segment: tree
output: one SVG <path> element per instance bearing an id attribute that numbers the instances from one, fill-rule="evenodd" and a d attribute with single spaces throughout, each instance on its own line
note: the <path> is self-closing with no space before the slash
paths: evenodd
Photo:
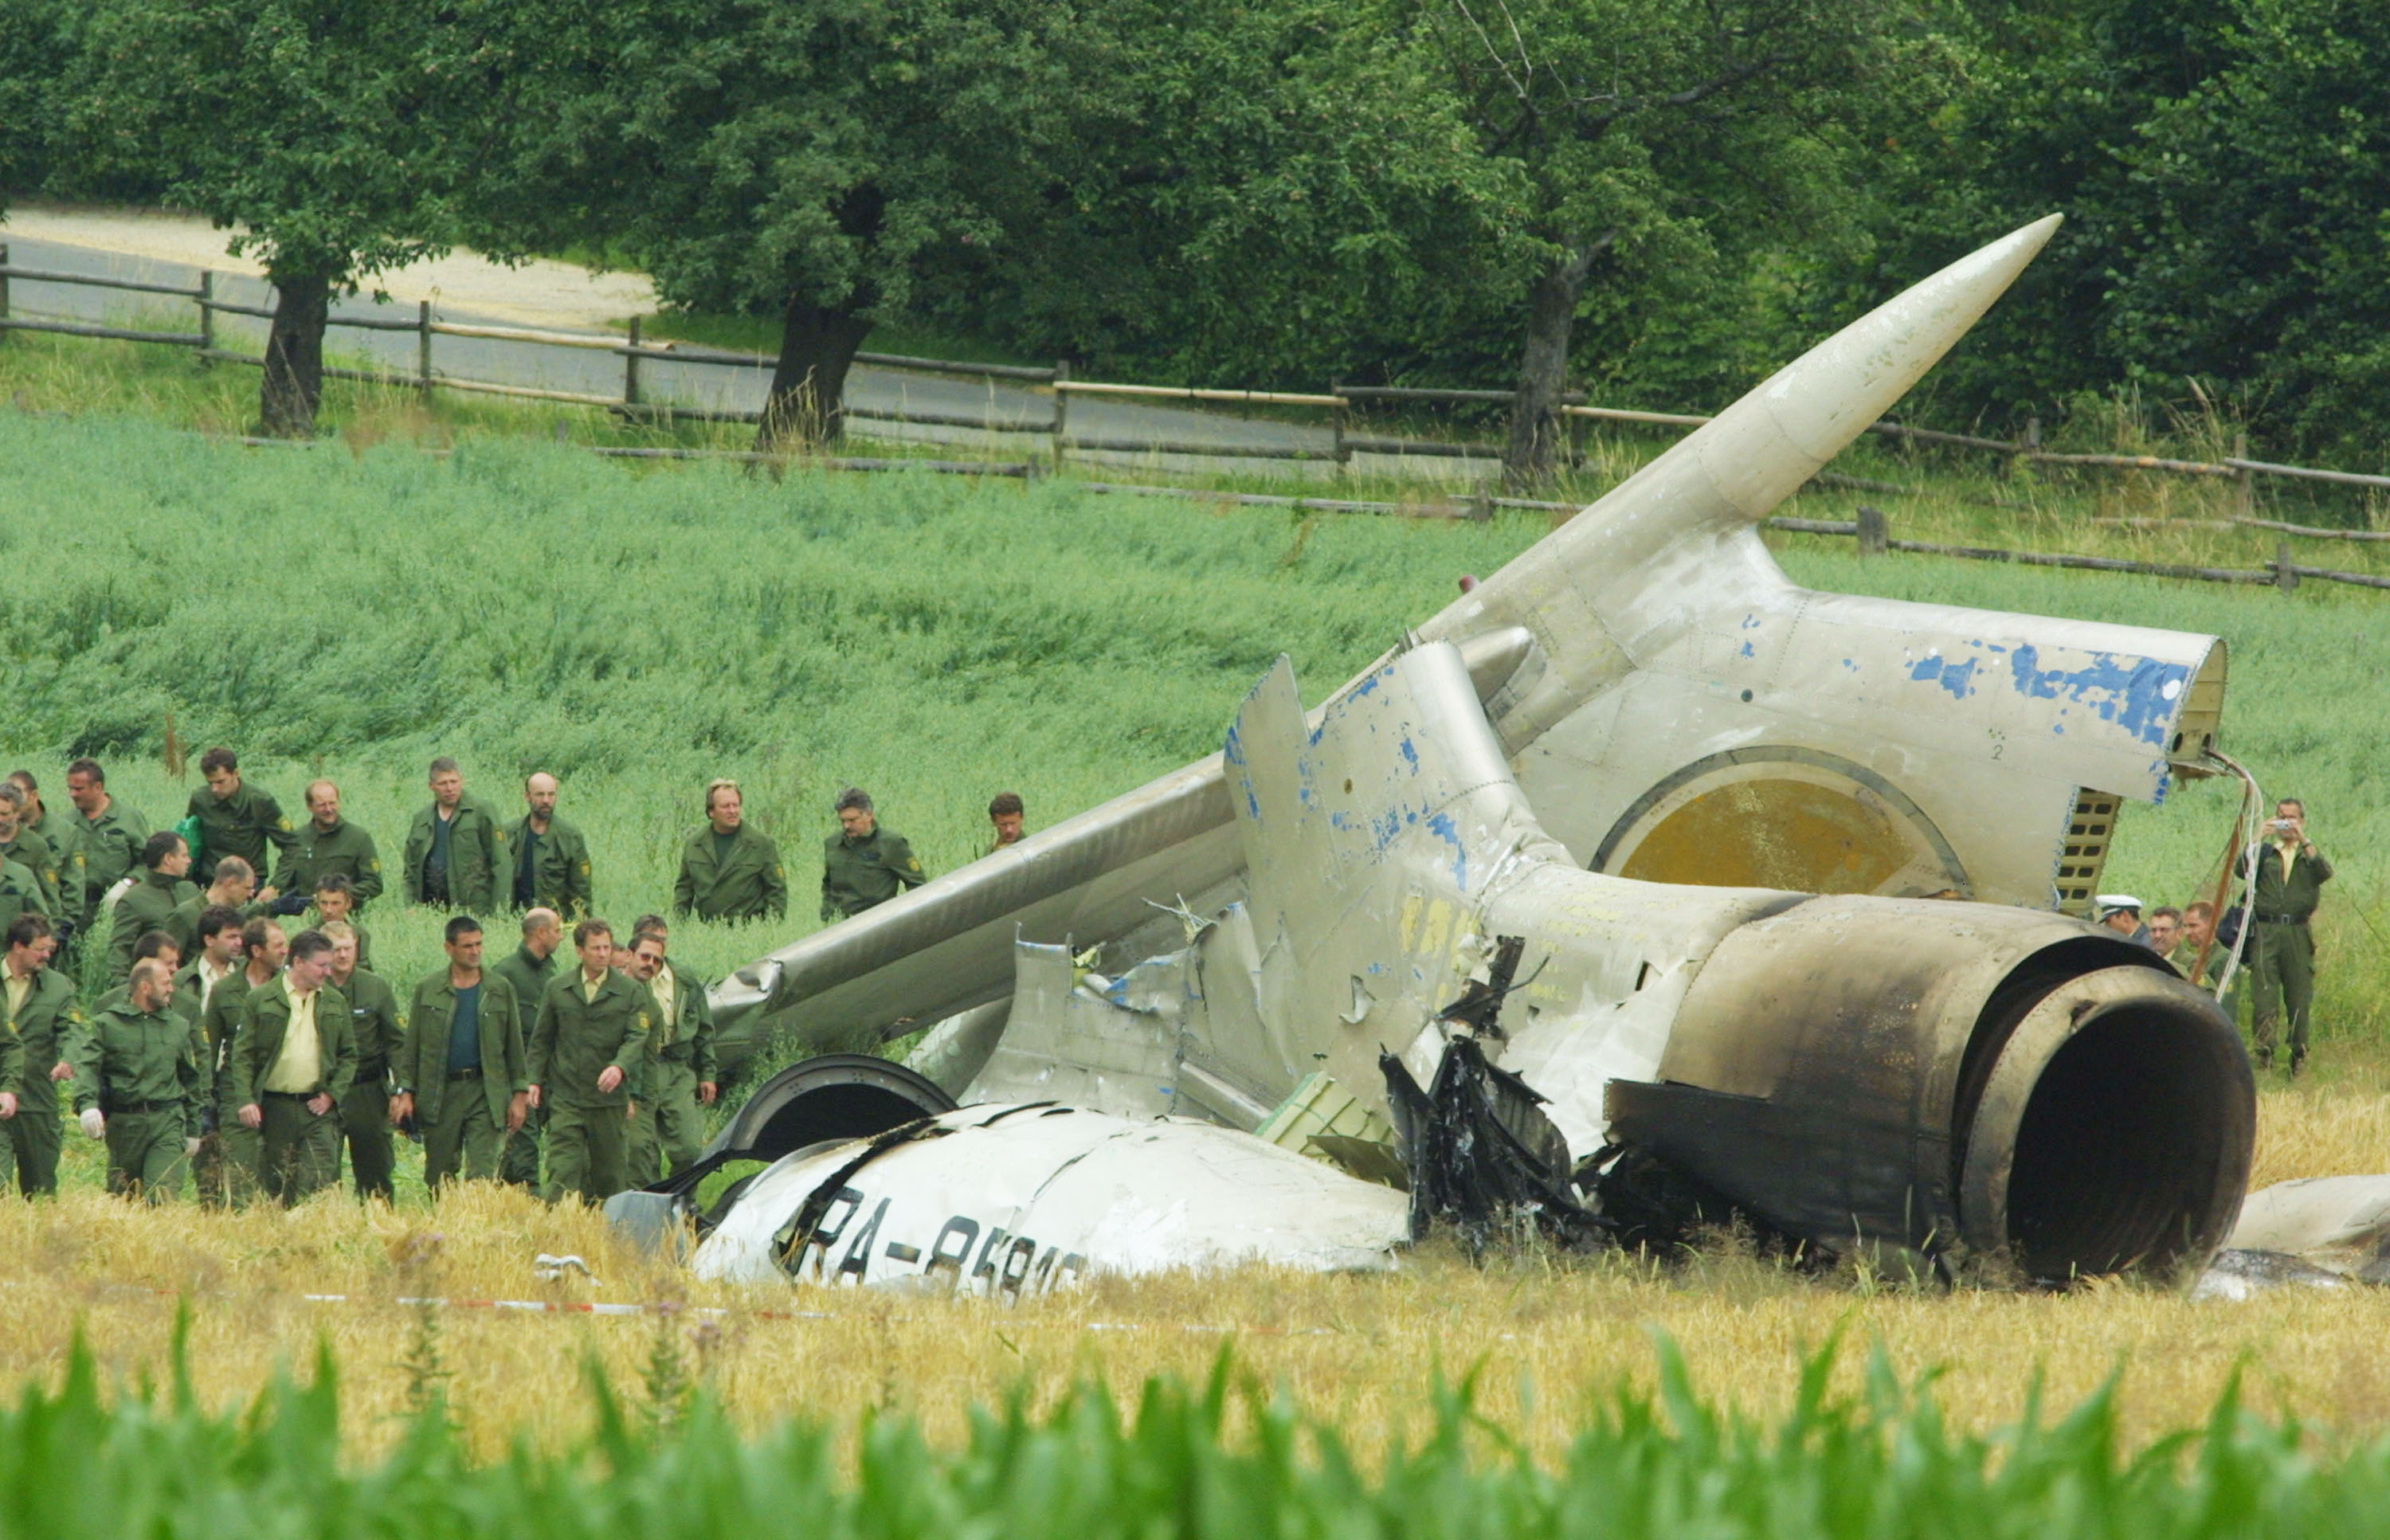
<path id="1" fill-rule="evenodd" d="M 489 179 L 474 217 L 486 244 L 513 251 L 578 241 L 645 267 L 668 303 L 778 317 L 782 342 L 757 442 L 762 448 L 834 441 L 843 429 L 842 384 L 855 353 L 875 324 L 905 314 L 969 270 L 970 250 L 1001 240 L 1008 214 L 1039 195 L 1041 129 L 1056 90 L 1051 36 L 1073 22 L 1069 11 L 1026 0 L 623 0 L 622 4 L 560 6 L 541 25 L 546 54 L 530 71 L 541 109 L 519 121 L 505 175 Z"/>
<path id="2" fill-rule="evenodd" d="M 376 274 L 447 250 L 454 235 L 453 200 L 483 123 L 507 112 L 502 60 L 485 44 L 490 16 L 505 0 L 435 5 L 415 0 L 350 6 L 331 0 L 96 0 L 84 21 L 84 47 L 61 89 L 63 163 L 52 177 L 66 191 L 122 177 L 161 184 L 168 199 L 237 232 L 227 250 L 259 257 L 276 292 L 260 394 L 260 427 L 269 435 L 311 436 L 322 392 L 324 332 L 330 302 Z"/>
<path id="3" fill-rule="evenodd" d="M 77 10 L 64 0 L 0 0 L 0 213 L 5 213 L 8 194 L 33 190 L 48 178 L 53 154 L 54 117 L 51 99 L 57 83 L 77 53 Z"/>
<path id="4" fill-rule="evenodd" d="M 1885 89 L 1903 47 L 1895 0 L 1393 0 L 1392 20 L 1440 61 L 1439 83 L 1470 126 L 1477 154 L 1509 169 L 1520 192 L 1510 246 L 1525 262 L 1513 277 L 1522 331 L 1504 469 L 1514 485 L 1548 476 L 1562 441 L 1559 418 L 1576 325 L 1598 285 L 1625 289 L 1688 265 L 1731 273 L 1721 254 L 1748 254 L 1767 240 L 1827 238 L 1845 203 L 1851 123 L 1870 113 L 1870 96 Z"/>
<path id="5" fill-rule="evenodd" d="M 2043 1 L 1993 11 L 1967 38 L 1968 68 L 1939 109 L 1921 117 L 1873 185 L 1870 247 L 1823 290 L 1841 311 L 1901 271 L 1925 270 L 2024 219 L 2059 208 L 2068 223 L 1937 384 L 1950 416 L 2054 417 L 2123 389 L 2168 404 L 2227 400 L 2245 421 L 2300 451 L 2374 465 L 2390 437 L 2390 289 L 2381 281 L 2390 251 L 2382 215 L 2390 189 L 2390 13 L 2358 0 Z"/>
<path id="6" fill-rule="evenodd" d="M 960 302 L 942 322 L 987 333 L 1021 350 L 1189 383 L 1253 383 L 1313 389 L 1330 376 L 1391 380 L 1484 326 L 1486 275 L 1504 266 L 1510 188 L 1506 169 L 1477 156 L 1450 98 L 1436 90 L 1431 61 L 1340 0 L 1112 0 L 1097 26 L 1075 27 L 1055 43 L 1074 88 L 1060 104 L 1067 128 L 1040 159 L 1046 180 L 1030 203 L 1009 213 L 1003 243 L 981 249 L 969 281 L 940 290 Z"/>

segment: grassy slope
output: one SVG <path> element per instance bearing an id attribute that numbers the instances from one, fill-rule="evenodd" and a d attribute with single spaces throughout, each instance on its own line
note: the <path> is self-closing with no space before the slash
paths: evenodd
<path id="1" fill-rule="evenodd" d="M 41 580 L 0 597 L 8 684 L 0 729 L 7 752 L 52 776 L 70 749 L 111 757 L 122 794 L 160 819 L 189 794 L 159 765 L 168 712 L 186 745 L 234 742 L 289 806 L 318 768 L 347 784 L 353 815 L 395 852 L 430 754 L 456 752 L 483 793 L 512 806 L 514 776 L 541 766 L 565 777 L 567 808 L 593 839 L 604 908 L 624 914 L 666 901 L 677 832 L 694 822 L 700 789 L 717 773 L 748 781 L 753 815 L 789 848 L 803 929 L 829 797 L 848 782 L 868 786 L 936 870 L 973 854 L 993 789 L 1022 790 L 1039 822 L 1086 805 L 1214 749 L 1232 704 L 1278 651 L 1289 651 L 1315 689 L 1356 667 L 1442 602 L 1456 573 L 1490 571 L 1548 527 L 1539 516 L 1469 523 L 1331 518 L 1090 497 L 1064 483 L 976 485 L 950 479 L 791 474 L 780 481 L 714 466 L 642 473 L 520 441 L 469 439 L 445 462 L 390 448 L 359 455 L 238 450 L 116 419 L 35 420 L 0 413 L 0 543 L 32 558 Z M 2374 1029 L 2382 946 L 2353 913 L 2381 899 L 2384 797 L 2365 731 L 2390 644 L 2372 594 L 2310 584 L 2296 595 L 1899 557 L 1863 561 L 1824 540 L 1790 540 L 1783 559 L 1795 579 L 1826 588 L 2221 632 L 2233 649 L 2229 741 L 2274 789 L 2303 792 L 2343 871 L 2327 927 L 2327 1023 Z M 2187 898 L 2222 839 L 2223 789 L 2206 782 L 2129 815 L 2110 879 L 2155 900 Z M 762 937 L 692 940 L 701 967 L 744 961 Z M 385 914 L 428 968 L 430 929 Z M 1951 505 L 1952 522 L 1990 516 Z"/>

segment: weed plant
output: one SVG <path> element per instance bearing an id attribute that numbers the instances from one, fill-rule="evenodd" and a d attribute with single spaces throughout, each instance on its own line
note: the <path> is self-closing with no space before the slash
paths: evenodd
<path id="1" fill-rule="evenodd" d="M 2133 1454 L 2121 1449 L 2112 1389 L 2055 1418 L 2038 1412 L 1985 1437 L 1945 1422 L 1929 1381 L 1907 1383 L 1879 1357 L 1856 1394 L 1834 1390 L 1832 1345 L 1807 1357 L 1791 1412 L 1768 1424 L 1705 1397 L 1664 1336 L 1656 1391 L 1623 1387 L 1594 1403 L 1558 1462 L 1538 1464 L 1477 1411 L 1472 1380 L 1438 1384 L 1420 1436 L 1373 1449 L 1241 1374 L 1227 1350 L 1201 1382 L 1154 1378 L 1127 1405 L 1100 1382 L 1084 1382 L 1047 1407 L 1020 1395 L 974 1414 L 959 1447 L 936 1446 L 903 1414 L 866 1416 L 846 1452 L 833 1431 L 802 1418 L 745 1432 L 701 1390 L 671 1417 L 626 1402 L 601 1372 L 589 1378 L 597 1430 L 574 1447 L 479 1462 L 434 1408 L 419 1413 L 379 1458 L 343 1463 L 337 1367 L 326 1349 L 307 1384 L 280 1374 L 244 1413 L 202 1405 L 181 1368 L 160 1392 L 109 1399 L 90 1352 L 77 1343 L 57 1391 L 34 1388 L 0 1418 L 0 1504 L 16 1534 L 178 1536 L 214 1534 L 228 1520 L 264 1533 L 430 1536 L 505 1534 L 543 1540 L 636 1534 L 658 1540 L 786 1530 L 846 1540 L 958 1533 L 988 1537 L 1339 1535 L 1495 1540 L 1506 1536 L 1843 1536 L 2246 1537 L 2370 1534 L 2390 1508 L 2390 1444 L 2319 1453 L 2302 1426 L 2253 1414 L 2229 1389 L 2204 1419 Z"/>

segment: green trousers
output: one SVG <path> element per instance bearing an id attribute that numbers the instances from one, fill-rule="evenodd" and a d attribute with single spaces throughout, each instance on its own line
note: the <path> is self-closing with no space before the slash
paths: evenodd
<path id="1" fill-rule="evenodd" d="M 320 1116 L 309 1110 L 305 1097 L 263 1092 L 259 1102 L 263 1114 L 258 1177 L 264 1191 L 277 1201 L 290 1205 L 339 1181 L 341 1125 L 338 1105 Z"/>
<path id="2" fill-rule="evenodd" d="M 395 1163 L 388 1096 L 384 1093 L 382 1077 L 376 1075 L 369 1084 L 354 1084 L 340 1101 L 340 1122 L 357 1196 L 361 1199 L 378 1197 L 388 1203 L 395 1199 L 392 1184 Z"/>
<path id="3" fill-rule="evenodd" d="M 0 1185 L 5 1185 L 6 1167 L 12 1163 L 19 1188 L 26 1197 L 56 1194 L 62 1141 L 62 1122 L 54 1105 L 47 1110 L 21 1107 L 16 1117 L 0 1125 L 6 1132 L 9 1160 L 0 1162 Z"/>
<path id="4" fill-rule="evenodd" d="M 580 1107 L 559 1102 L 552 1105 L 547 1134 L 548 1201 L 556 1202 L 570 1195 L 596 1204 L 628 1187 L 629 1123 L 621 1106 Z"/>
<path id="5" fill-rule="evenodd" d="M 506 1140 L 502 1150 L 499 1174 L 502 1181 L 533 1190 L 539 1190 L 543 1137 L 550 1118 L 546 1103 L 529 1110 L 522 1127 Z"/>
<path id="6" fill-rule="evenodd" d="M 460 1164 L 466 1180 L 487 1180 L 499 1174 L 503 1127 L 492 1120 L 483 1086 L 479 1081 L 455 1082 L 443 1086 L 437 1116 L 422 1125 L 426 1187 L 435 1191 L 458 1174 Z"/>
<path id="7" fill-rule="evenodd" d="M 699 1159 L 704 1134 L 702 1112 L 697 1101 L 697 1079 L 692 1064 L 660 1059 L 649 1064 L 647 1078 L 648 1097 L 640 1105 L 640 1114 L 633 1125 L 630 1177 L 633 1187 L 649 1187 L 662 1179 L 668 1161 L 670 1172 L 677 1173 Z"/>
<path id="8" fill-rule="evenodd" d="M 108 1189 L 112 1195 L 141 1195 L 152 1202 L 162 1202 L 180 1193 L 187 1165 L 185 1150 L 185 1117 L 178 1108 L 172 1110 L 107 1114 L 104 1136 L 109 1155 Z"/>
<path id="9" fill-rule="evenodd" d="M 2280 1015 L 2289 1016 L 2289 1054 L 2294 1066 L 2306 1058 L 2308 1046 L 2313 985 L 2313 938 L 2309 926 L 2260 924 L 2252 941 L 2249 963 L 2254 1037 L 2259 1065 L 2269 1064 L 2274 1057 Z"/>

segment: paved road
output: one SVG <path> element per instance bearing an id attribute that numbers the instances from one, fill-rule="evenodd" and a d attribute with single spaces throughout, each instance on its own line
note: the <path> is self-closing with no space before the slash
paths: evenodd
<path id="1" fill-rule="evenodd" d="M 948 443 L 1008 460 L 1050 452 L 1054 398 L 1023 383 L 860 366 L 850 373 L 844 400 L 852 412 L 909 411 L 990 424 L 995 430 L 851 418 L 851 432 L 875 437 Z M 1333 477 L 1329 464 L 1235 456 L 1238 446 L 1326 449 L 1333 440 L 1327 427 L 1077 395 L 1068 404 L 1070 435 L 1219 447 L 1200 456 L 1071 451 L 1073 459 L 1121 468 L 1195 472 L 1243 468 L 1315 480 Z M 441 335 L 433 340 L 434 375 L 620 398 L 625 359 L 590 350 Z M 12 278 L 11 312 L 183 331 L 197 330 L 196 310 L 180 298 Z M 641 399 L 712 410 L 756 411 L 765 401 L 769 377 L 767 368 L 708 366 L 646 359 L 640 365 Z M 19 234 L 0 225 L 12 265 L 186 287 L 197 283 L 196 268 L 135 254 Z M 416 334 L 335 327 L 328 346 L 343 362 L 366 361 L 412 377 L 418 365 Z M 1399 473 L 1441 481 L 1468 477 L 1469 462 L 1356 455 L 1353 468 L 1361 473 Z M 263 319 L 218 314 L 218 346 L 262 353 L 267 326 Z M 270 308 L 272 289 L 261 278 L 218 271 L 214 292 L 222 302 Z M 413 320 L 413 302 L 376 304 L 369 295 L 335 303 L 333 316 Z M 434 318 L 456 324 L 520 326 L 520 319 L 445 307 L 434 301 Z"/>

